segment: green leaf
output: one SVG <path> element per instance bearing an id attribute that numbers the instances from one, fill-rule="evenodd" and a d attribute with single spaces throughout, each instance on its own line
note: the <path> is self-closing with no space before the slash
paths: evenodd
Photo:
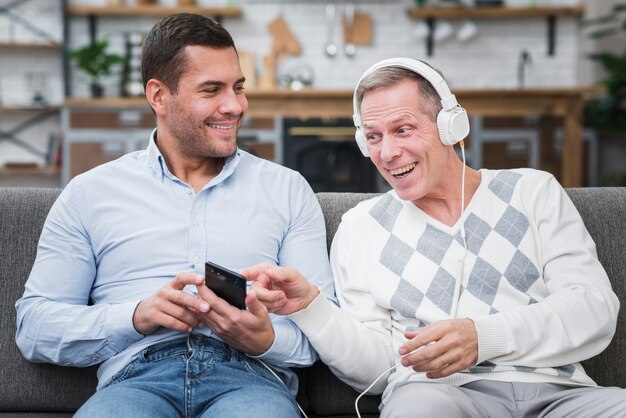
<path id="1" fill-rule="evenodd" d="M 617 4 L 613 6 L 613 11 L 616 12 L 626 11 L 626 3 L 622 4 Z"/>
<path id="2" fill-rule="evenodd" d="M 612 23 L 617 21 L 617 17 L 613 14 L 609 14 L 609 15 L 600 16 L 600 17 L 591 18 L 583 20 L 582 24 L 584 27 L 588 27 L 597 25 L 602 24 Z"/>
<path id="3" fill-rule="evenodd" d="M 109 45 L 109 41 L 107 37 L 103 37 L 92 44 L 68 52 L 68 56 L 76 61 L 77 67 L 89 75 L 96 82 L 101 76 L 107 76 L 111 74 L 111 67 L 115 64 L 124 62 L 124 58 L 116 54 L 111 54 L 106 51 Z"/>
<path id="4" fill-rule="evenodd" d="M 611 27 L 613 28 L 609 28 L 597 30 L 593 32 L 591 32 L 589 36 L 593 39 L 599 39 L 618 34 L 619 32 L 618 28 L 617 28 Z"/>

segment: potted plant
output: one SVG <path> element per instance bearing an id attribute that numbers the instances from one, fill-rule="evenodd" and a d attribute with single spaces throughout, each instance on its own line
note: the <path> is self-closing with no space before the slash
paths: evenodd
<path id="1" fill-rule="evenodd" d="M 591 101 L 585 108 L 586 124 L 605 135 L 620 136 L 626 151 L 626 48 L 620 51 L 606 51 L 590 54 L 589 58 L 602 66 L 605 76 L 600 82 L 605 88 L 605 93 L 596 100 Z M 614 5 L 610 14 L 585 21 L 585 25 L 590 31 L 589 36 L 593 39 L 618 39 L 617 45 L 626 45 L 626 3 Z M 617 185 L 626 185 L 626 166 L 621 173 L 617 173 L 613 179 L 607 179 L 609 183 Z"/>
<path id="2" fill-rule="evenodd" d="M 81 48 L 73 50 L 68 52 L 68 56 L 76 61 L 77 67 L 88 75 L 91 79 L 90 87 L 93 97 L 99 97 L 103 96 L 103 91 L 102 78 L 111 75 L 112 67 L 116 64 L 122 63 L 124 60 L 122 56 L 107 52 L 109 41 L 108 37 L 104 37 L 99 40 L 91 44 Z"/>

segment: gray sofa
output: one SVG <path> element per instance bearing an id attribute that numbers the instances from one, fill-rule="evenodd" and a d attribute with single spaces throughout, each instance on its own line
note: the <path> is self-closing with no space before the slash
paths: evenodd
<path id="1" fill-rule="evenodd" d="M 69 416 L 93 393 L 96 383 L 95 368 L 80 369 L 29 363 L 23 359 L 15 344 L 15 301 L 21 294 L 36 253 L 37 242 L 46 214 L 60 191 L 55 189 L 38 189 L 0 188 L 0 354 L 1 358 L 0 381 L 0 417 L 15 417 Z M 568 193 L 578 208 L 590 233 L 596 241 L 600 260 L 604 266 L 622 303 L 617 333 L 610 346 L 600 355 L 583 363 L 588 372 L 600 385 L 626 387 L 626 316 L 624 300 L 626 296 L 626 188 L 589 188 L 585 189 L 569 189 Z M 310 417 L 355 417 L 354 402 L 357 393 L 335 378 L 324 365 L 318 363 L 311 367 L 299 370 L 300 382 L 299 402 Z M 318 197 L 326 218 L 328 243 L 332 238 L 342 213 L 362 199 L 373 196 L 365 194 L 320 193 Z M 359 403 L 362 416 L 377 417 L 378 396 L 366 396 Z"/>

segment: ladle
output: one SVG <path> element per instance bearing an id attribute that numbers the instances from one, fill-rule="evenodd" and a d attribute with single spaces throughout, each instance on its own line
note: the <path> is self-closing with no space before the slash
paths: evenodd
<path id="1" fill-rule="evenodd" d="M 345 13 L 345 18 L 344 22 L 345 28 L 345 36 L 344 53 L 349 57 L 353 57 L 356 53 L 356 48 L 353 42 L 354 25 L 355 15 L 355 5 L 352 3 L 348 3 L 345 8 L 344 15 Z"/>
<path id="2" fill-rule="evenodd" d="M 334 30 L 336 10 L 334 3 L 329 3 L 326 5 L 327 37 L 327 42 L 325 46 L 325 52 L 328 57 L 334 57 L 337 53 L 338 48 L 334 42 Z"/>

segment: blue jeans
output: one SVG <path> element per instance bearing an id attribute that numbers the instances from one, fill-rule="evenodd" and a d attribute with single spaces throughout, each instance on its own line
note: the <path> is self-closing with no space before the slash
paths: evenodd
<path id="1" fill-rule="evenodd" d="M 143 351 L 136 359 L 115 375 L 109 383 L 94 394 L 77 412 L 76 417 L 144 417 L 148 418 L 163 417 L 216 417 L 233 418 L 242 417 L 292 418 L 300 416 L 296 403 L 285 386 L 258 361 L 216 339 L 200 335 L 191 335 L 186 338 L 157 344 Z"/>

